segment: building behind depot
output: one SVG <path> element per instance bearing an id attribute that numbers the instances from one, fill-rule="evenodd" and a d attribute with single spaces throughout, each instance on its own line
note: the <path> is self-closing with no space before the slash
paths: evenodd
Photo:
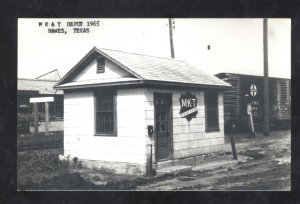
<path id="1" fill-rule="evenodd" d="M 53 97 L 53 102 L 49 103 L 50 127 L 50 131 L 63 131 L 63 114 L 64 110 L 63 101 L 63 91 L 53 89 L 54 84 L 57 83 L 60 78 L 58 71 L 56 69 L 52 71 L 35 78 L 18 78 L 17 95 L 17 104 L 18 134 L 29 134 L 34 132 L 33 121 L 34 121 L 33 114 L 33 105 L 30 101 L 30 98 L 43 97 Z M 38 103 L 38 116 L 39 126 L 38 128 L 39 132 L 45 132 L 45 124 L 44 126 L 45 118 L 45 103 Z"/>

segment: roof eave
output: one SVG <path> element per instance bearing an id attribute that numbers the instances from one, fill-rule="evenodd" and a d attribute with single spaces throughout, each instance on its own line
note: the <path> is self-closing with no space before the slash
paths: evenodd
<path id="1" fill-rule="evenodd" d="M 124 85 L 128 85 L 141 84 L 144 82 L 141 80 L 137 81 L 131 81 L 115 82 L 102 83 L 94 84 L 87 84 L 77 85 L 63 86 L 59 86 L 55 87 L 55 89 L 60 90 L 66 90 L 82 88 L 87 88 L 104 87 L 113 86 Z"/>
<path id="2" fill-rule="evenodd" d="M 154 85 L 173 86 L 191 88 L 207 88 L 223 90 L 231 89 L 233 87 L 230 85 L 226 86 L 220 85 L 200 84 L 187 83 L 179 82 L 159 81 L 151 80 L 140 80 L 136 81 L 132 81 L 114 82 L 103 83 L 93 84 L 73 85 L 67 86 L 58 86 L 54 89 L 61 90 L 84 88 L 88 88 L 103 87 L 113 86 L 128 85 L 136 85 L 141 84 L 150 85 Z"/>
<path id="3" fill-rule="evenodd" d="M 232 87 L 232 86 L 228 84 L 229 85 L 221 85 L 203 84 L 199 84 L 191 83 L 179 82 L 165 81 L 147 80 L 146 79 L 145 84 L 154 85 L 160 85 L 177 86 L 183 87 L 200 88 L 208 88 L 221 89 L 225 90 L 227 89 L 231 89 Z"/>

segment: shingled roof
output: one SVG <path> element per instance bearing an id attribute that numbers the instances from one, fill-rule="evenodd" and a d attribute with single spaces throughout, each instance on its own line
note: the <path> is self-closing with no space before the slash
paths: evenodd
<path id="1" fill-rule="evenodd" d="M 27 79 L 22 78 L 18 79 L 18 85 L 17 90 L 20 91 L 32 91 L 37 92 L 40 94 L 62 94 L 64 93 L 60 90 L 54 90 L 53 87 L 56 82 L 57 84 L 57 80 L 50 80 L 32 79 Z"/>
<path id="2" fill-rule="evenodd" d="M 207 87 L 207 86 L 221 88 L 229 88 L 230 85 L 216 77 L 208 74 L 196 67 L 184 61 L 170 58 L 164 58 L 132 53 L 125 52 L 107 49 L 103 49 L 93 48 L 83 59 L 60 80 L 55 86 L 55 88 L 62 89 L 65 87 L 75 86 L 77 85 L 78 87 L 90 84 L 96 85 L 97 84 L 117 84 L 121 81 L 118 78 L 114 81 L 105 82 L 107 81 L 87 81 L 83 83 L 81 82 L 71 82 L 70 77 L 80 66 L 85 60 L 96 53 L 100 54 L 113 62 L 134 76 L 135 78 L 122 79 L 122 84 L 125 81 L 131 84 L 136 83 L 161 84 L 159 83 L 174 85 L 200 86 L 201 85 Z"/>

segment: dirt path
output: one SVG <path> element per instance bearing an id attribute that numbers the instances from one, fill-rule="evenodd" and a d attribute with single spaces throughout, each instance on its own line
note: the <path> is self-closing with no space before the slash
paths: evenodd
<path id="1" fill-rule="evenodd" d="M 233 167 L 220 168 L 207 171 L 189 171 L 176 176 L 174 178 L 162 180 L 148 184 L 138 186 L 136 190 L 290 190 L 291 167 L 290 136 L 290 131 L 277 131 L 270 133 L 270 136 L 265 137 L 260 134 L 259 133 L 255 139 L 250 140 L 246 138 L 240 139 L 236 146 L 238 154 L 254 158 L 246 163 L 239 163 Z"/>

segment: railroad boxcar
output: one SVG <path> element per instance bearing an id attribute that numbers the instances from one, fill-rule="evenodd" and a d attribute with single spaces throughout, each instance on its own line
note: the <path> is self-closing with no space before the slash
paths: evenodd
<path id="1" fill-rule="evenodd" d="M 263 127 L 264 113 L 264 80 L 263 76 L 246 75 L 231 73 L 220 73 L 216 75 L 217 77 L 232 85 L 232 89 L 224 91 L 224 127 L 225 133 L 240 132 L 244 132 L 248 131 L 247 120 L 247 105 L 250 103 L 252 107 L 252 111 L 254 126 L 256 131 L 262 131 Z M 291 79 L 269 77 L 269 97 L 270 129 L 285 129 L 290 127 L 291 109 Z"/>

